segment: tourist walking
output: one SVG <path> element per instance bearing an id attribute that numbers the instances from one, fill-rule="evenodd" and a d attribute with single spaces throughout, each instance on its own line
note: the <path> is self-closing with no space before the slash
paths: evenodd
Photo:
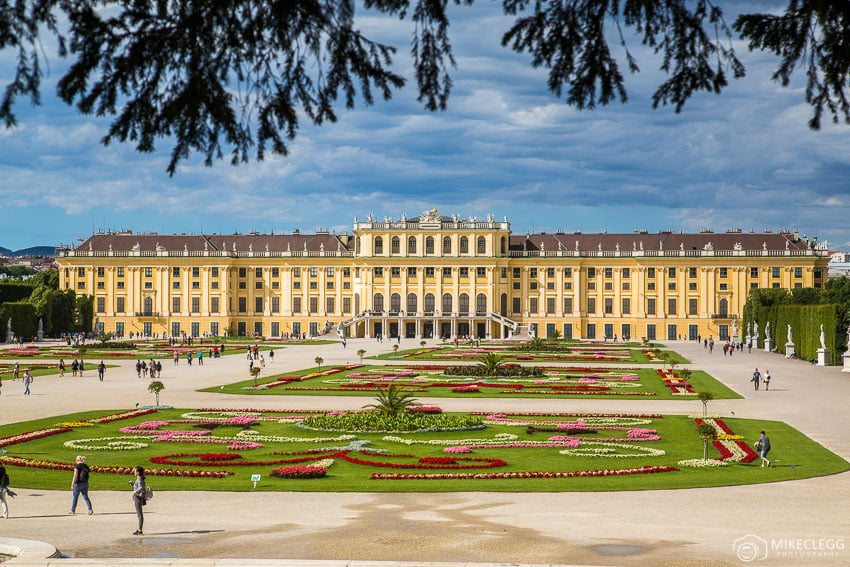
<path id="1" fill-rule="evenodd" d="M 12 497 L 17 495 L 9 489 L 10 480 L 5 468 L 4 465 L 0 464 L 0 504 L 2 504 L 2 516 L 5 520 L 8 518 L 8 511 L 7 496 Z"/>
<path id="2" fill-rule="evenodd" d="M 24 373 L 23 377 L 24 391 L 24 395 L 30 395 L 30 386 L 33 380 L 33 378 L 28 369 Z"/>
<path id="3" fill-rule="evenodd" d="M 20 368 L 19 363 L 15 362 L 13 365 L 13 380 L 17 380 L 20 376 L 19 377 Z"/>
<path id="4" fill-rule="evenodd" d="M 97 367 L 98 371 L 98 375 L 99 381 L 103 381 L 104 378 L 105 366 L 104 362 L 101 360 Z"/>
<path id="5" fill-rule="evenodd" d="M 178 366 L 179 364 L 179 354 L 176 350 L 173 355 L 173 360 L 174 366 Z"/>
<path id="6" fill-rule="evenodd" d="M 59 374 L 60 377 L 64 377 L 65 369 L 65 364 L 63 359 L 60 359 L 58 364 Z"/>
<path id="7" fill-rule="evenodd" d="M 757 368 L 756 367 L 751 380 L 754 384 L 754 390 L 757 391 L 759 390 L 759 386 L 761 377 L 761 375 Z"/>
<path id="8" fill-rule="evenodd" d="M 93 514 L 93 510 L 91 502 L 88 495 L 90 472 L 85 456 L 80 455 L 76 457 L 76 461 L 72 483 L 72 501 L 70 509 L 70 514 L 74 515 L 79 496 L 83 496 L 82 497 L 87 506 L 89 515 Z"/>
<path id="9" fill-rule="evenodd" d="M 133 485 L 133 492 L 132 497 L 138 521 L 138 529 L 132 535 L 143 535 L 143 529 L 144 517 L 143 508 L 146 504 L 146 494 L 147 490 L 144 473 L 144 468 L 138 465 L 135 469 L 136 480 L 129 483 Z"/>
<path id="10" fill-rule="evenodd" d="M 758 451 L 762 462 L 761 467 L 770 467 L 770 461 L 767 456 L 771 448 L 770 440 L 764 431 L 760 431 L 760 436 L 755 445 L 756 450 Z"/>
<path id="11" fill-rule="evenodd" d="M 203 351 L 201 350 L 199 350 L 197 354 L 197 361 L 199 366 L 202 366 L 203 364 Z"/>
<path id="12" fill-rule="evenodd" d="M 270 350 L 269 353 L 269 362 L 272 363 L 273 363 L 274 359 L 274 350 Z"/>
<path id="13" fill-rule="evenodd" d="M 768 391 L 770 383 L 771 377 L 769 370 L 766 370 L 763 379 L 764 387 L 765 385 L 765 390 Z"/>

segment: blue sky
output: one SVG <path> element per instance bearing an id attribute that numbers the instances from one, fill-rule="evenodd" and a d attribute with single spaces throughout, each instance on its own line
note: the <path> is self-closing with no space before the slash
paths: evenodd
<path id="1" fill-rule="evenodd" d="M 747 67 L 747 77 L 733 82 L 722 95 L 697 94 L 678 115 L 669 107 L 651 108 L 651 93 L 662 80 L 657 59 L 632 41 L 629 48 L 638 56 L 641 74 L 626 76 L 630 102 L 578 112 L 546 91 L 546 71 L 531 69 L 528 57 L 500 47 L 501 34 L 509 27 L 497 4 L 479 1 L 474 7 L 453 7 L 452 38 L 458 65 L 452 73 L 454 87 L 447 112 L 429 113 L 418 103 L 406 52 L 410 43 L 410 23 L 366 15 L 359 24 L 364 31 L 400 47 L 395 66 L 410 82 L 389 101 L 338 111 L 339 122 L 316 128 L 303 121 L 289 155 L 233 167 L 226 160 L 207 168 L 197 156 L 182 165 L 173 178 L 166 174 L 170 144 L 162 139 L 152 155 L 137 154 L 129 144 L 100 145 L 109 120 L 81 115 L 54 97 L 55 85 L 68 64 L 46 47 L 50 71 L 44 82 L 42 106 L 32 107 L 23 99 L 16 106 L 20 126 L 10 130 L 0 126 L 0 245 L 11 249 L 73 242 L 101 229 L 188 233 L 277 232 L 326 230 L 350 232 L 354 217 L 416 215 L 435 206 L 443 214 L 507 217 L 515 232 L 539 231 L 630 232 L 636 229 L 685 231 L 789 229 L 830 241 L 830 249 L 850 250 L 850 126 L 825 122 L 821 132 L 808 130 L 811 109 L 805 102 L 801 76 L 787 89 L 770 80 L 777 61 L 736 41 L 736 49 Z M 11 53 L 0 52 L 0 88 L 11 78 Z M 781 8 L 783 1 L 746 2 L 753 11 Z M 737 2 L 721 2 L 731 23 Z"/>

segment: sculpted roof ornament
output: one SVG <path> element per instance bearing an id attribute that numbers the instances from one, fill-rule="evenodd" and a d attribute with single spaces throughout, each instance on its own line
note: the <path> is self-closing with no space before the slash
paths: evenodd
<path id="1" fill-rule="evenodd" d="M 733 247 L 735 251 L 741 251 L 743 248 L 742 244 L 740 242 L 736 242 Z"/>
<path id="2" fill-rule="evenodd" d="M 440 221 L 438 213 L 436 206 L 434 209 L 424 211 L 420 217 L 420 222 L 431 223 Z"/>
<path id="3" fill-rule="evenodd" d="M 714 250 L 712 243 L 709 241 L 703 248 L 704 250 L 709 251 Z"/>

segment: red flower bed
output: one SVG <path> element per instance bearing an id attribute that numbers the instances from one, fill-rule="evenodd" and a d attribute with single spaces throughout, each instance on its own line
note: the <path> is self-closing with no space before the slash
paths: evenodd
<path id="1" fill-rule="evenodd" d="M 272 469 L 271 476 L 276 478 L 291 479 L 312 479 L 325 477 L 328 469 L 326 467 L 298 465 L 291 466 Z"/>
<path id="2" fill-rule="evenodd" d="M 0 456 L 0 463 L 16 466 L 41 469 L 70 471 L 74 470 L 75 463 L 67 463 L 54 461 L 40 460 L 16 456 Z M 184 471 L 169 469 L 149 469 L 145 468 L 145 476 L 205 477 L 218 478 L 235 474 L 229 471 Z M 94 472 L 109 474 L 132 475 L 135 470 L 135 466 L 124 467 L 91 465 L 90 469 Z"/>

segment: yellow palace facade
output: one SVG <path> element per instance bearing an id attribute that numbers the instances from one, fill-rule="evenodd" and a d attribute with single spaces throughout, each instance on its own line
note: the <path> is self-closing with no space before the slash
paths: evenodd
<path id="1" fill-rule="evenodd" d="M 225 335 L 280 337 L 299 335 L 322 336 L 431 338 L 468 336 L 497 338 L 532 335 L 592 339 L 624 337 L 670 340 L 713 336 L 717 340 L 742 338 L 741 313 L 750 288 L 822 287 L 827 280 L 827 247 L 790 232 L 608 233 L 512 234 L 509 221 L 440 216 L 435 209 L 413 218 L 355 221 L 352 234 L 240 234 L 226 235 L 97 233 L 77 246 L 57 249 L 61 288 L 94 297 L 96 330 L 123 336 L 184 336 Z"/>

